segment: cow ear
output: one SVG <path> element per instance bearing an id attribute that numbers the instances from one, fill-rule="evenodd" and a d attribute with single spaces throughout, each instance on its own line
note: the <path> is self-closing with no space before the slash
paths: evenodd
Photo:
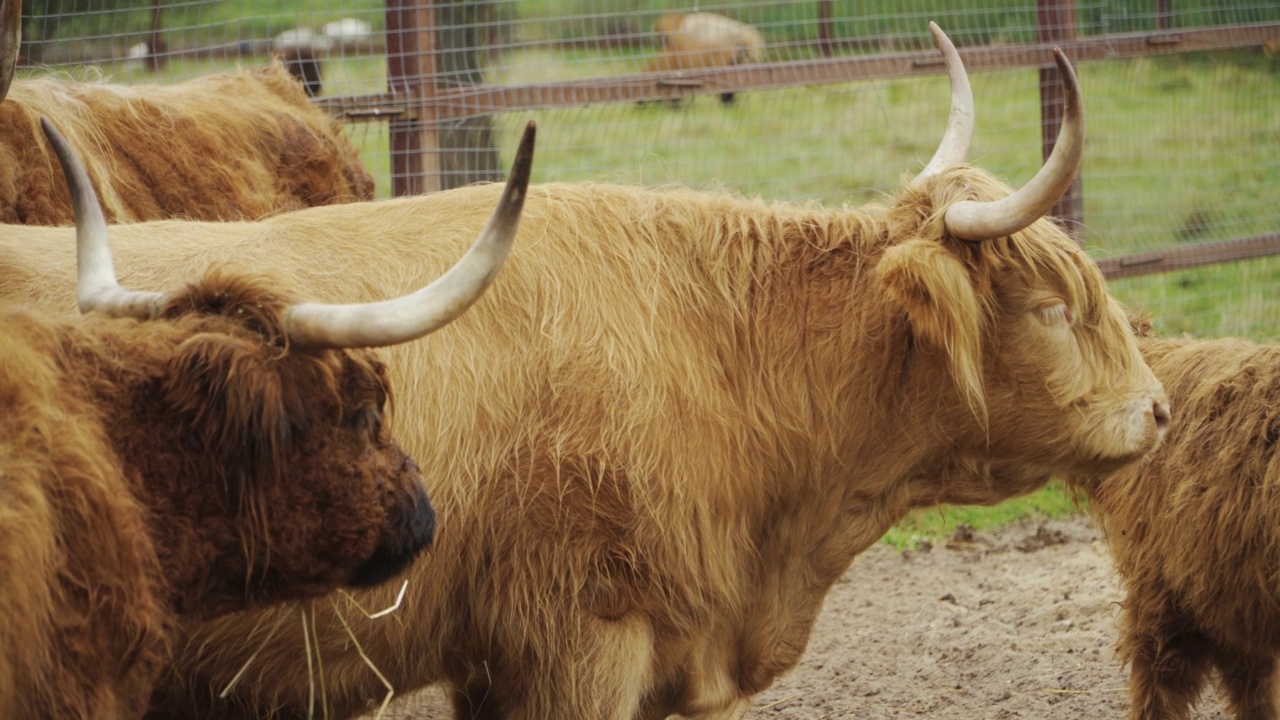
<path id="1" fill-rule="evenodd" d="M 223 458 L 239 458 L 268 462 L 288 445 L 293 422 L 277 357 L 281 351 L 247 339 L 214 333 L 200 333 L 181 343 L 168 364 L 163 382 L 163 391 L 172 408 L 202 441 L 205 450 Z"/>
<path id="2" fill-rule="evenodd" d="M 925 349 L 945 353 L 957 388 L 980 418 L 986 415 L 982 378 L 982 315 L 972 277 L 961 260 L 939 242 L 912 238 L 887 249 L 877 266 L 877 273 L 890 299 L 904 309 L 915 341 Z"/>

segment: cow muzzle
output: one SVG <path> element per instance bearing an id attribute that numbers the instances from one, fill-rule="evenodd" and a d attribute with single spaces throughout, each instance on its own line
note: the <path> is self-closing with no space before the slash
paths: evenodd
<path id="1" fill-rule="evenodd" d="M 436 522 L 435 512 L 424 490 L 419 486 L 415 486 L 412 499 L 400 505 L 404 510 L 396 517 L 391 517 L 380 538 L 377 546 L 362 567 L 356 571 L 348 584 L 358 588 L 374 587 L 394 578 L 407 568 L 416 557 L 433 543 Z"/>

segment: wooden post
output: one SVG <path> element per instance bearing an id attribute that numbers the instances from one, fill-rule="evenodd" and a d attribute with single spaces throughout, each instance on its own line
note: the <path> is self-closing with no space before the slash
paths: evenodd
<path id="1" fill-rule="evenodd" d="M 388 77 L 388 91 L 408 98 L 411 111 L 408 115 L 389 122 L 393 194 L 398 197 L 433 192 L 440 189 L 439 146 L 434 107 L 427 102 L 435 95 L 436 66 L 433 0 L 386 0 L 386 22 Z"/>
<path id="2" fill-rule="evenodd" d="M 1171 18 L 1172 12 L 1172 0 L 1157 0 L 1157 14 L 1156 18 L 1158 30 L 1169 30 L 1172 26 Z"/>
<path id="3" fill-rule="evenodd" d="M 147 59 L 148 68 L 153 72 L 160 72 L 167 63 L 168 57 L 167 45 L 162 35 L 162 18 L 163 0 L 154 0 L 152 8 L 151 26 Z"/>
<path id="4" fill-rule="evenodd" d="M 817 9 L 817 30 L 819 51 L 821 56 L 825 58 L 833 56 L 832 39 L 832 0 L 818 0 Z"/>
<path id="5" fill-rule="evenodd" d="M 1056 141 L 1063 115 L 1064 99 L 1059 70 L 1055 65 L 1039 68 L 1039 77 L 1042 125 L 1042 157 L 1047 159 Z M 1075 0 L 1037 0 L 1037 40 L 1043 43 L 1074 40 L 1076 35 Z M 1077 175 L 1069 189 L 1053 208 L 1051 212 L 1074 238 L 1080 240 L 1084 220 L 1081 176 Z"/>
<path id="6" fill-rule="evenodd" d="M 492 117 L 489 113 L 458 118 L 440 125 L 437 135 L 438 149 L 439 189 L 445 190 L 478 182 L 502 181 L 504 174 L 495 145 Z M 435 12 L 436 70 L 441 78 L 436 90 L 442 93 L 483 84 L 484 74 L 479 50 L 483 28 L 483 9 L 488 3 L 470 2 L 466 3 L 439 3 Z"/>

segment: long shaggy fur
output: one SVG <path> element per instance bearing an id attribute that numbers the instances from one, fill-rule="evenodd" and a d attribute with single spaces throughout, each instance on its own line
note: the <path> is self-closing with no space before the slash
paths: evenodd
<path id="1" fill-rule="evenodd" d="M 0 596 L 0 716 L 18 718 L 138 717 L 145 709 L 150 685 L 162 665 L 169 622 L 159 595 L 160 566 L 147 534 L 145 509 L 135 499 L 103 429 L 100 411 L 83 393 L 74 393 L 57 361 L 63 351 L 63 340 L 44 317 L 0 307 L 0 402 L 6 410 L 0 414 L 0 572 L 6 577 Z"/>
<path id="2" fill-rule="evenodd" d="M 401 506 L 423 502 L 416 469 L 384 435 L 362 445 L 348 418 L 364 404 L 387 400 L 384 367 L 367 353 L 295 353 L 278 343 L 283 299 L 260 279 L 216 270 L 173 300 L 164 319 L 142 322 L 91 316 L 75 321 L 55 320 L 42 311 L 0 303 L 0 561 L 0 717 L 118 720 L 142 717 L 178 624 L 272 603 L 314 597 L 350 581 L 385 535 L 405 535 Z"/>
<path id="3" fill-rule="evenodd" d="M 305 207 L 372 199 L 375 184 L 340 124 L 312 105 L 299 85 L 278 62 L 256 72 L 242 71 L 213 75 L 174 85 L 127 86 L 48 79 L 15 80 L 0 110 L 0 222 L 33 225 L 69 225 L 75 223 L 61 170 L 39 126 L 40 117 L 48 117 L 80 152 L 110 222 L 131 222 L 172 218 L 211 220 L 253 219 Z"/>
<path id="4" fill-rule="evenodd" d="M 1146 338 L 1140 340 L 1143 353 L 1167 389 L 1177 416 L 1163 447 L 1141 464 L 1111 475 L 1075 478 L 1073 483 L 1088 495 L 1091 511 L 1104 529 L 1126 591 L 1117 650 L 1130 667 L 1131 719 L 1186 719 L 1204 684 L 1216 670 L 1234 716 L 1254 720 L 1278 717 L 1275 662 L 1280 652 L 1280 399 L 1280 347 L 1230 339 L 1207 340 Z"/>
<path id="5" fill-rule="evenodd" d="M 418 344 L 390 349 L 402 435 L 422 460 L 432 496 L 444 519 L 435 550 L 415 563 L 403 607 L 388 618 L 354 623 L 362 645 L 398 693 L 446 681 L 459 718 L 644 718 L 724 712 L 741 704 L 798 661 L 826 591 L 852 560 L 910 508 L 944 502 L 993 502 L 1034 489 L 1063 468 L 1130 463 L 1155 444 L 1155 433 L 1117 441 L 1116 418 L 1142 418 L 1160 392 L 1097 268 L 1072 240 L 1045 220 L 1012 237 L 978 245 L 946 237 L 941 213 L 955 200 L 1001 198 L 1009 189 L 978 170 L 956 168 L 882 206 L 830 209 L 695 192 L 584 184 L 551 184 L 529 188 L 518 240 L 498 282 L 464 317 Z M 114 228 L 113 245 L 123 283 L 151 287 L 189 265 L 232 252 L 243 263 L 269 263 L 324 300 L 388 298 L 409 291 L 448 267 L 485 223 L 501 188 L 476 186 L 419 198 L 306 210 L 252 224 L 162 223 Z M 156 717 L 305 717 L 309 683 L 300 669 L 301 632 L 284 629 L 262 650 L 227 701 L 215 698 L 277 618 L 255 612 L 193 627 L 155 707 Z M 25 297 L 45 307 L 70 308 L 74 300 L 55 281 L 70 276 L 69 235 L 36 229 L 0 250 L 0 295 Z M 330 609 L 318 608 L 318 637 L 330 717 L 351 717 L 386 692 L 355 651 Z M 896 258 L 906 275 L 882 266 L 890 250 L 915 241 L 935 251 Z M 955 272 L 967 278 L 975 302 L 954 304 L 937 290 L 954 285 Z M 365 609 L 389 606 L 395 588 L 356 595 Z M 945 261 L 950 281 L 928 268 Z"/>

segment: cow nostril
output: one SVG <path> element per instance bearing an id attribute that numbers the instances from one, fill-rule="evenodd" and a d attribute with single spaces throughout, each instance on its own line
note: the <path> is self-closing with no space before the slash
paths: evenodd
<path id="1" fill-rule="evenodd" d="M 1156 400 L 1153 404 L 1153 415 L 1158 429 L 1162 431 L 1166 430 L 1171 420 L 1171 416 L 1168 407 L 1163 403 Z"/>

